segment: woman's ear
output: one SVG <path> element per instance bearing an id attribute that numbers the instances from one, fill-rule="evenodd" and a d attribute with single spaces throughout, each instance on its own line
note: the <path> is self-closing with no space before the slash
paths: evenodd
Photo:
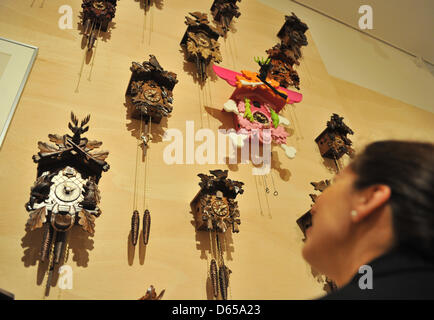
<path id="1" fill-rule="evenodd" d="M 391 195 L 391 190 L 389 186 L 380 184 L 378 185 L 374 185 L 367 188 L 362 191 L 358 192 L 355 196 L 353 207 L 353 212 L 356 212 L 356 214 L 352 214 L 352 220 L 356 223 L 362 220 L 367 217 L 377 209 L 386 204 L 389 199 Z"/>

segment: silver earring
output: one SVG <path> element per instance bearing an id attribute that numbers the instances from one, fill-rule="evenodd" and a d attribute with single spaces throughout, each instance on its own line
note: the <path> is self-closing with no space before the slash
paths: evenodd
<path id="1" fill-rule="evenodd" d="M 351 210 L 351 215 L 352 217 L 356 217 L 357 215 L 358 214 L 356 210 Z"/>

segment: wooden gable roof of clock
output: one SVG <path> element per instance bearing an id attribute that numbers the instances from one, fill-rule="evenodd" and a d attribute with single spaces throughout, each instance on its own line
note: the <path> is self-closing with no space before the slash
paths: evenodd
<path id="1" fill-rule="evenodd" d="M 177 78 L 177 74 L 164 70 L 159 63 L 156 57 L 151 54 L 149 61 L 145 61 L 141 64 L 133 61 L 130 69 L 132 72 L 126 94 L 129 95 L 131 94 L 131 85 L 133 81 L 148 81 L 152 80 L 156 82 L 159 86 L 165 87 L 167 90 L 172 91 L 174 87 L 178 82 Z"/>
<path id="2" fill-rule="evenodd" d="M 50 141 L 55 144 L 38 141 L 39 152 L 32 157 L 33 161 L 38 164 L 38 176 L 47 171 L 54 171 L 69 166 L 73 167 L 86 176 L 94 176 L 98 181 L 101 176 L 102 171 L 107 172 L 110 167 L 105 160 L 109 153 L 108 151 L 94 151 L 102 145 L 102 142 L 81 137 L 82 134 L 87 131 L 89 127 L 84 127 L 91 117 L 89 116 L 82 121 L 80 126 L 78 126 L 78 121 L 72 112 L 71 117 L 73 125 L 69 124 L 69 128 L 74 132 L 73 136 L 67 134 L 63 135 L 51 134 L 48 135 Z"/>
<path id="3" fill-rule="evenodd" d="M 185 24 L 188 26 L 186 31 L 181 41 L 181 45 L 186 45 L 188 37 L 188 32 L 198 33 L 201 32 L 206 34 L 210 38 L 216 40 L 222 35 L 218 28 L 211 26 L 208 19 L 207 14 L 199 12 L 188 13 L 196 19 L 189 18 L 191 17 L 186 16 Z"/>

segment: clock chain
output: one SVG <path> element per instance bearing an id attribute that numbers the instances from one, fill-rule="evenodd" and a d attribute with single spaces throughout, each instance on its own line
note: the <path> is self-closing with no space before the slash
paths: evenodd
<path id="1" fill-rule="evenodd" d="M 75 93 L 78 93 L 79 91 L 79 87 L 81 80 L 84 65 L 87 53 L 88 53 L 88 50 L 84 50 L 83 57 L 79 73 L 78 74 L 79 76 L 77 84 L 75 91 Z M 87 34 L 90 20 L 88 19 L 85 26 L 82 27 L 84 27 L 83 34 L 84 34 L 83 36 L 87 38 L 88 37 Z M 89 34 L 91 35 L 93 31 L 95 24 L 95 22 L 92 22 L 91 28 Z M 90 38 L 90 36 L 88 40 L 87 42 L 89 42 Z"/>
<path id="2" fill-rule="evenodd" d="M 258 175 L 257 177 L 256 174 L 254 177 L 255 183 L 257 194 L 259 205 L 260 213 L 263 217 L 262 203 L 261 202 L 260 196 L 258 183 L 258 179 L 260 179 Z"/>
<path id="3" fill-rule="evenodd" d="M 137 208 L 138 202 L 138 169 L 139 157 L 140 143 L 138 143 L 136 147 L 136 160 L 135 175 L 133 203 L 133 211 L 139 209 Z M 142 128 L 142 113 L 140 110 L 140 123 L 139 136 L 141 136 Z"/>
<path id="4" fill-rule="evenodd" d="M 274 196 L 278 196 L 278 192 L 275 185 L 273 174 L 272 170 L 270 170 L 270 174 L 272 182 L 274 192 L 273 193 Z"/>
<path id="5" fill-rule="evenodd" d="M 263 175 L 263 179 L 265 187 L 266 194 L 265 195 L 266 202 L 268 210 L 269 217 L 272 218 L 271 213 L 268 197 L 268 195 L 267 195 L 270 191 L 269 186 L 268 188 L 267 182 L 266 175 Z"/>
<path id="6" fill-rule="evenodd" d="M 144 184 L 144 188 L 143 203 L 144 211 L 147 207 L 148 201 L 147 202 L 147 197 L 148 193 L 147 192 L 148 179 L 149 171 L 149 161 L 150 153 L 147 149 L 149 148 L 149 144 L 152 139 L 152 124 L 151 117 L 149 117 L 148 123 L 145 124 L 145 126 L 146 136 L 145 134 L 146 139 L 144 139 L 144 150 L 146 150 L 145 157 L 145 165 Z"/>
<path id="7" fill-rule="evenodd" d="M 337 159 L 335 154 L 333 151 L 334 164 L 335 163 L 337 172 L 338 174 L 341 170 L 341 169 L 338 159 Z"/>
<path id="8" fill-rule="evenodd" d="M 231 288 L 229 284 L 229 276 L 230 272 L 229 271 L 227 275 L 228 279 L 228 283 L 227 290 L 229 291 L 229 295 L 230 299 L 232 299 L 232 295 Z M 226 234 L 223 234 L 223 238 L 224 248 L 227 253 L 229 249 L 227 245 L 226 238 Z M 227 265 L 226 268 L 228 268 Z"/>
<path id="9" fill-rule="evenodd" d="M 211 269 L 211 261 L 215 258 L 213 257 L 212 238 L 212 230 L 208 230 L 209 238 L 209 246 L 210 244 L 209 254 L 206 254 L 207 260 L 207 279 L 209 279 L 211 286 L 213 289 L 214 292 L 214 285 L 212 280 Z"/>
<path id="10" fill-rule="evenodd" d="M 65 238 L 66 244 L 66 250 L 64 256 L 64 263 L 67 263 L 68 262 L 69 254 L 69 234 L 68 232 L 66 239 Z"/>
<path id="11" fill-rule="evenodd" d="M 266 193 L 269 193 L 270 191 L 270 189 L 268 187 L 266 175 L 263 175 L 263 180 L 265 188 Z"/>
<path id="12" fill-rule="evenodd" d="M 97 33 L 95 46 L 95 50 L 92 57 L 91 68 L 89 73 L 88 80 L 91 81 L 91 75 L 93 70 L 94 62 L 96 54 L 99 41 L 98 39 L 100 35 L 101 27 L 101 23 L 100 25 Z M 91 38 L 93 35 L 94 34 L 91 34 Z M 91 42 L 91 39 L 90 40 Z"/>
<path id="13" fill-rule="evenodd" d="M 52 283 L 52 277 L 54 270 L 54 254 L 55 240 L 57 236 L 57 232 L 55 229 L 53 232 L 53 240 L 50 246 L 50 257 L 47 272 L 47 281 L 46 285 L 45 296 L 48 296 L 50 291 L 51 281 Z"/>

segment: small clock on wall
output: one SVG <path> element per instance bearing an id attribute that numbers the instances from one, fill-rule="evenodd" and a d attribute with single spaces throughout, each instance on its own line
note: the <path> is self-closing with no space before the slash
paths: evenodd
<path id="1" fill-rule="evenodd" d="M 239 11 L 239 7 L 237 6 L 237 2 L 241 2 L 241 0 L 214 0 L 210 10 L 213 17 L 215 21 L 223 31 L 226 36 L 227 31 L 229 31 L 231 22 L 234 17 L 239 18 L 241 14 Z"/>
<path id="2" fill-rule="evenodd" d="M 301 47 L 309 45 L 305 33 L 308 29 L 308 26 L 303 22 L 293 13 L 291 16 L 285 16 L 285 23 L 279 31 L 278 36 L 282 41 L 266 51 L 271 61 L 271 67 L 268 76 L 272 79 L 278 81 L 281 86 L 285 88 L 292 86 L 299 90 L 300 80 L 298 73 L 294 68 L 294 65 L 300 65 L 299 59 L 302 57 Z"/>
<path id="3" fill-rule="evenodd" d="M 201 188 L 190 204 L 196 226 L 196 230 L 208 232 L 209 236 L 210 259 L 209 282 L 212 286 L 213 298 L 227 300 L 228 296 L 229 276 L 232 271 L 226 266 L 224 259 L 224 251 L 228 250 L 226 243 L 225 233 L 229 232 L 230 228 L 232 232 L 239 233 L 240 213 L 235 198 L 244 192 L 242 188 L 243 182 L 228 179 L 228 170 L 210 170 L 211 175 L 197 174 L 201 179 L 199 185 Z M 215 247 L 216 250 L 211 249 Z"/>
<path id="4" fill-rule="evenodd" d="M 173 110 L 172 104 L 173 100 L 173 89 L 178 82 L 176 74 L 163 69 L 154 55 L 150 55 L 150 60 L 142 63 L 133 62 L 130 69 L 132 73 L 129 84 L 127 89 L 126 96 L 130 97 L 132 103 L 141 115 L 145 122 L 151 121 L 158 124 L 163 118 L 168 116 Z"/>
<path id="5" fill-rule="evenodd" d="M 332 114 L 330 121 L 327 122 L 327 128 L 314 140 L 318 145 L 320 152 L 322 157 L 332 159 L 336 161 L 338 160 L 345 154 L 351 155 L 353 152 L 352 146 L 352 142 L 347 136 L 349 133 L 350 135 L 354 134 L 353 130 L 348 127 L 343 121 L 344 118 L 339 116 L 338 114 Z"/>
<path id="6" fill-rule="evenodd" d="M 207 67 L 211 62 L 218 63 L 222 61 L 218 39 L 221 35 L 221 31 L 211 25 L 208 19 L 207 14 L 198 12 L 189 13 L 193 18 L 187 16 L 186 19 L 187 29 L 181 41 L 180 45 L 186 49 L 186 60 L 195 64 L 200 82 L 206 81 L 207 76 L 206 71 Z"/>
<path id="7" fill-rule="evenodd" d="M 226 232 L 229 226 L 233 232 L 239 232 L 240 217 L 240 213 L 238 208 L 238 204 L 235 200 L 236 196 L 243 193 L 242 182 L 227 179 L 228 171 L 216 170 L 209 171 L 213 176 L 202 174 L 197 175 L 201 178 L 200 184 L 201 189 L 190 204 L 195 218 L 196 226 L 197 230 L 214 230 L 220 232 Z"/>
<path id="8" fill-rule="evenodd" d="M 48 277 L 46 294 L 48 295 L 54 267 L 60 264 L 66 245 L 66 233 L 75 226 L 79 226 L 93 236 L 95 229 L 95 218 L 101 216 L 101 211 L 98 205 L 100 201 L 100 193 L 97 185 L 102 172 L 110 170 L 105 158 L 110 154 L 106 151 L 96 151 L 103 143 L 99 141 L 91 140 L 81 136 L 90 128 L 86 124 L 90 121 L 90 115 L 80 122 L 80 126 L 78 120 L 72 112 L 69 126 L 74 135 L 64 134 L 66 135 L 49 134 L 50 143 L 38 142 L 39 153 L 33 156 L 34 162 L 38 164 L 38 172 L 36 181 L 31 188 L 30 199 L 25 206 L 30 215 L 27 224 L 28 232 L 40 228 L 44 229 L 40 253 L 40 262 L 50 261 L 50 265 Z"/>
<path id="9" fill-rule="evenodd" d="M 117 4 L 117 0 L 84 0 L 81 6 L 83 10 L 81 18 L 82 18 L 82 31 L 89 51 L 93 48 L 96 41 L 101 32 L 107 32 L 109 29 L 109 25 L 112 20 L 115 16 L 116 8 Z"/>

